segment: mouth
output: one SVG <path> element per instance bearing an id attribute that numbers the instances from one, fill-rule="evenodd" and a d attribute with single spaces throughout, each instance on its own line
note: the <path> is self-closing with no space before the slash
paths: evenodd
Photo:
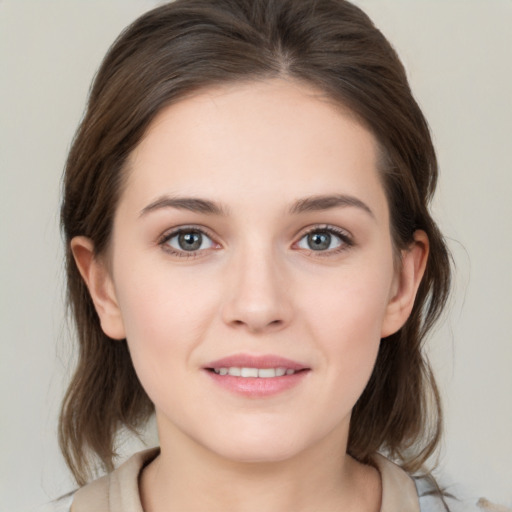
<path id="1" fill-rule="evenodd" d="M 254 356 L 240 354 L 218 360 L 210 363 L 204 367 L 214 382 L 231 392 L 251 398 L 262 398 L 280 393 L 297 386 L 312 369 L 296 361 L 272 355 Z"/>
<path id="2" fill-rule="evenodd" d="M 228 375 L 236 377 L 249 378 L 269 378 L 282 377 L 286 375 L 292 375 L 300 371 L 304 371 L 307 369 L 296 370 L 284 367 L 270 368 L 235 367 L 230 367 L 208 368 L 209 371 L 213 371 L 215 374 L 223 376 Z"/>

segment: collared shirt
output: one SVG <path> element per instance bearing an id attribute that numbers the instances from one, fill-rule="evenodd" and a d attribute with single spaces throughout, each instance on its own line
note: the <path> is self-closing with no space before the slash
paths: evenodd
<path id="1" fill-rule="evenodd" d="M 113 472 L 98 479 L 83 487 L 74 493 L 55 502 L 51 508 L 47 508 L 44 512 L 143 512 L 139 491 L 138 481 L 142 469 L 158 455 L 160 449 L 152 448 L 135 454 Z M 423 496 L 417 492 L 422 488 L 421 479 L 415 482 L 404 470 L 381 455 L 375 455 L 374 460 L 375 464 L 381 475 L 382 487 L 382 502 L 380 512 L 443 512 L 447 510 L 439 497 L 428 495 Z"/>

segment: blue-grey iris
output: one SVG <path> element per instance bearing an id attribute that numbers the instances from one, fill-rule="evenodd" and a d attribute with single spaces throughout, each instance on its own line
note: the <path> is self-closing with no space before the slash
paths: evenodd
<path id="1" fill-rule="evenodd" d="M 307 237 L 307 243 L 309 248 L 316 251 L 320 250 L 324 250 L 329 248 L 331 244 L 331 235 L 328 233 L 322 232 L 324 233 L 315 232 L 317 233 L 310 233 Z"/>
<path id="2" fill-rule="evenodd" d="M 185 251 L 193 251 L 197 250 L 201 247 L 202 243 L 202 234 L 198 232 L 185 232 L 179 234 L 178 238 L 178 242 L 181 249 Z"/>

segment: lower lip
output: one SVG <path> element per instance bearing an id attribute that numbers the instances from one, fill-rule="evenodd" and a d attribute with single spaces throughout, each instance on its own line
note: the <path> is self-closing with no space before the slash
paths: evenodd
<path id="1" fill-rule="evenodd" d="M 309 372 L 309 370 L 300 371 L 293 374 L 279 377 L 264 378 L 250 377 L 239 377 L 227 375 L 223 376 L 211 371 L 206 370 L 211 379 L 217 384 L 230 392 L 252 398 L 261 398 L 273 396 L 298 386 Z"/>

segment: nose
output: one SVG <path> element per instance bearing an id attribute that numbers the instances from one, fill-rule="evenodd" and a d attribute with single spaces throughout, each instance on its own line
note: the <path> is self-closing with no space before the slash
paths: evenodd
<path id="1" fill-rule="evenodd" d="M 266 250 L 252 251 L 248 250 L 232 259 L 226 291 L 226 297 L 223 307 L 222 316 L 225 323 L 233 327 L 246 330 L 252 333 L 262 333 L 281 330 L 288 325 L 292 317 L 292 307 L 290 294 L 291 284 L 284 267 L 270 249 Z"/>

